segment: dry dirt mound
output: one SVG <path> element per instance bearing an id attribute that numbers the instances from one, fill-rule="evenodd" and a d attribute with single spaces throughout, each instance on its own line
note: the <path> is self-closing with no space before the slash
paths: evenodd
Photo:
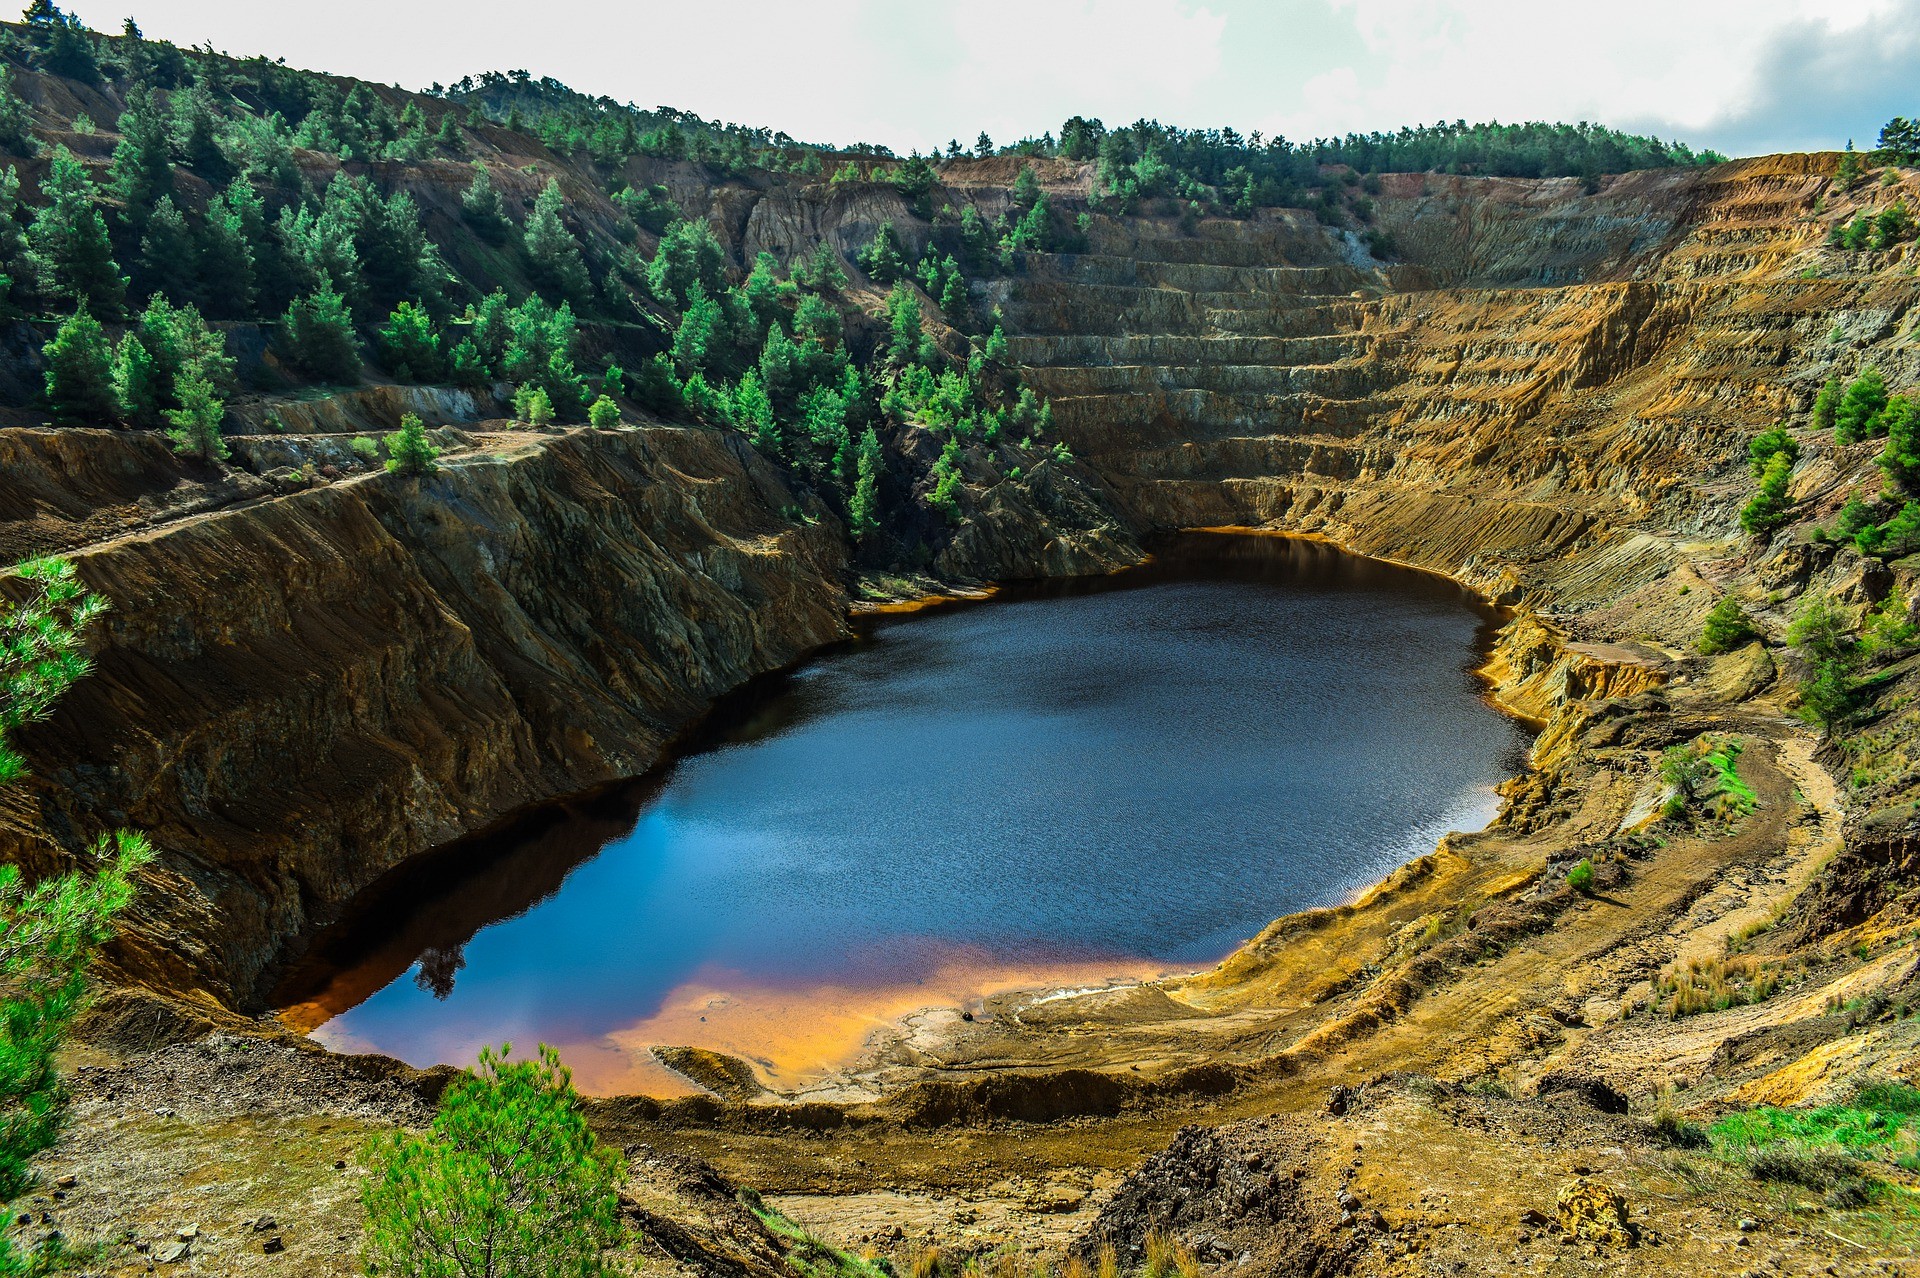
<path id="1" fill-rule="evenodd" d="M 1124 1265 L 1138 1264 L 1145 1256 L 1149 1235 L 1162 1232 L 1182 1244 L 1203 1264 L 1231 1264 L 1239 1274 L 1293 1278 L 1346 1272 L 1351 1266 L 1355 1243 L 1338 1232 L 1342 1220 L 1355 1217 L 1314 1177 L 1326 1140 L 1300 1120 L 1275 1118 L 1249 1121 L 1218 1129 L 1188 1127 L 1127 1180 L 1086 1235 L 1081 1248 L 1092 1261 L 1110 1246 Z"/>

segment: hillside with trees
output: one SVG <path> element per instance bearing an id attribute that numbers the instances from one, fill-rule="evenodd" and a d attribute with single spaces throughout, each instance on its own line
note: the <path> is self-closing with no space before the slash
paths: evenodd
<path id="1" fill-rule="evenodd" d="M 368 380 L 463 389 L 527 425 L 614 424 L 633 412 L 736 429 L 836 516 L 872 560 L 914 560 L 965 521 L 963 453 L 980 452 L 991 476 L 1019 478 L 1072 455 L 1052 431 L 1051 411 L 1010 364 L 983 282 L 1023 270 L 1027 254 L 1083 251 L 1089 214 L 1068 217 L 1023 166 L 998 214 L 941 197 L 944 158 L 800 143 L 786 134 L 589 97 L 524 71 L 484 74 L 417 94 L 146 38 L 132 19 L 115 35 L 94 32 L 47 0 L 37 0 L 0 41 L 0 317 L 34 325 L 43 357 L 10 399 L 63 423 L 162 430 L 183 454 L 219 463 L 234 402 Z M 1089 164 L 1093 209 L 1242 217 L 1272 206 L 1309 208 L 1330 225 L 1359 227 L 1382 255 L 1392 244 L 1366 229 L 1371 173 L 1403 167 L 1536 176 L 1700 162 L 1687 148 L 1586 126 L 1444 126 L 1305 144 L 1143 122 L 1120 129 L 1075 116 L 1053 136 L 996 149 L 983 134 L 971 154 L 1047 157 Z M 656 179 L 679 166 L 704 185 L 892 191 L 905 203 L 913 233 L 884 222 L 866 245 L 744 257 L 717 237 L 705 213 Z"/>

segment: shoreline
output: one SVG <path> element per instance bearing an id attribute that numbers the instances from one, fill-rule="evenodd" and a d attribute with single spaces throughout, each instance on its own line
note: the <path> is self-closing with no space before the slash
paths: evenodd
<path id="1" fill-rule="evenodd" d="M 1451 837 L 1497 830 L 1507 815 L 1506 791 L 1536 768 L 1535 754 L 1549 718 L 1527 713 L 1502 680 L 1503 647 L 1523 618 L 1522 610 L 1494 603 L 1468 584 L 1444 572 L 1373 555 L 1359 554 L 1328 535 L 1279 529 L 1223 526 L 1180 530 L 1172 537 L 1271 538 L 1321 544 L 1352 558 L 1439 579 L 1468 597 L 1489 624 L 1483 643 L 1477 643 L 1472 674 L 1484 687 L 1483 699 L 1496 710 L 1536 730 L 1528 766 L 1494 786 L 1497 806 L 1486 824 L 1472 831 L 1448 831 L 1422 852 L 1413 850 L 1373 879 L 1348 891 L 1339 901 L 1282 914 L 1214 962 L 1190 971 L 1132 971 L 1129 987 L 1163 992 L 1182 984 L 1217 980 L 1263 938 L 1322 911 L 1362 908 L 1412 866 L 1446 849 Z M 1009 1012 L 1114 993 L 1114 962 L 1098 964 L 1071 971 L 1028 969 L 1033 979 L 1020 979 L 1019 971 L 1000 966 L 987 986 L 962 990 L 962 995 L 904 1006 L 896 999 L 876 999 L 874 1004 L 887 1009 L 886 1019 L 860 1018 L 870 1025 L 860 1044 L 799 1079 L 779 1080 L 783 1087 L 764 1087 L 766 1101 L 807 1101 L 832 1092 L 841 1100 L 879 1100 L 881 1095 L 847 1084 L 902 1044 L 913 1040 L 922 1053 L 932 1044 L 936 1055 L 942 1034 L 928 1040 L 925 1032 L 936 1023 L 969 1024 L 962 1015 L 972 1003 L 984 1012 L 988 1003 L 1010 1003 Z M 756 686 L 775 681 L 839 646 L 826 645 L 782 671 L 762 676 L 724 695 L 661 763 L 641 777 L 599 788 L 597 794 L 642 785 L 666 775 L 681 759 L 706 747 L 700 741 L 711 734 L 728 701 L 752 696 Z M 864 616 L 880 621 L 934 609 L 995 601 L 1022 594 L 1017 584 L 998 583 L 977 592 L 941 592 L 882 605 L 852 605 L 848 622 L 858 631 Z M 711 1096 L 704 1084 L 663 1062 L 655 1045 L 634 1043 L 627 1048 Z M 671 1103 L 675 1099 L 651 1091 L 593 1090 L 609 1102 L 632 1099 Z M 312 1035 L 324 1021 L 307 1026 L 284 1022 L 281 1010 L 273 1018 L 323 1050 L 334 1051 Z M 1098 583 L 1131 572 L 1133 568 L 1085 579 Z M 1080 578 L 1031 583 L 1043 590 Z M 613 1040 L 631 1034 L 631 1027 L 608 1035 Z M 635 1024 L 643 1025 L 660 1018 L 654 1015 Z M 662 1045 L 659 1050 L 674 1051 L 678 1045 Z M 1151 554 L 1137 568 L 1156 561 Z M 754 1070 L 755 1079 L 774 1083 Z"/>

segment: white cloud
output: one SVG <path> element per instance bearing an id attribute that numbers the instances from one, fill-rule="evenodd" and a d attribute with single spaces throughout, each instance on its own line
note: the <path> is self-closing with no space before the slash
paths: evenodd
<path id="1" fill-rule="evenodd" d="M 1677 133 L 1694 133 L 1736 115 L 1768 92 L 1758 77 L 1770 42 L 1784 29 L 1811 25 L 1835 33 L 1871 27 L 1896 10 L 1914 8 L 1910 0 L 1869 0 L 1837 15 L 1825 0 L 1615 0 L 1610 3 L 1545 5 L 1532 0 L 1328 0 L 1335 12 L 1350 21 L 1366 52 L 1352 64 L 1308 81 L 1296 103 L 1269 114 L 1266 125 L 1296 137 L 1452 119 L 1654 121 Z"/>
<path id="2" fill-rule="evenodd" d="M 1124 114 L 1124 103 L 1186 101 L 1218 70 L 1227 17 L 1179 0 L 977 0 L 972 4 L 943 6 L 952 19 L 951 37 L 966 53 L 956 73 L 981 101 L 1017 105 L 1039 93 L 1057 102 L 1062 116 L 1111 102 Z"/>
<path id="3" fill-rule="evenodd" d="M 415 86 L 483 70 L 520 67 L 643 106 L 666 104 L 822 141 L 878 140 L 904 150 L 988 131 L 1002 143 L 1083 112 L 1116 123 L 1147 116 L 1187 126 L 1226 124 L 1299 138 L 1447 119 L 1587 119 L 1743 148 L 1828 143 L 1878 127 L 1867 119 L 1905 92 L 1901 67 L 1920 46 L 1920 0 L 1859 0 L 1842 12 L 1828 0 L 1613 0 L 1605 4 L 1544 4 L 1536 0 L 932 0 L 734 0 L 722 4 L 548 0 L 533 9 L 518 0 L 331 0 L 323 6 L 241 0 L 133 0 L 147 31 L 190 44 L 208 39 L 236 53 L 282 55 L 297 64 Z M 117 30 L 126 0 L 73 0 L 73 8 L 101 29 Z M 1797 116 L 1789 92 L 1819 97 L 1820 109 Z M 1898 113 L 1920 115 L 1920 93 Z"/>
<path id="4" fill-rule="evenodd" d="M 467 4 L 348 0 L 313 6 L 238 0 L 146 0 L 137 13 L 147 33 L 193 44 L 208 38 L 237 53 L 283 55 L 294 64 L 416 86 L 487 69 L 523 68 L 643 106 L 666 104 L 821 141 L 873 140 L 905 149 L 959 136 L 968 144 L 982 127 L 1005 139 L 1052 128 L 1075 111 L 1123 117 L 1183 108 L 1211 86 L 1228 18 L 1196 0 L 973 0 L 966 4 L 865 0 L 735 0 L 719 5 L 551 0 L 531 10 L 517 0 L 474 0 Z M 121 0 L 75 0 L 72 8 L 100 29 L 118 30 Z"/>

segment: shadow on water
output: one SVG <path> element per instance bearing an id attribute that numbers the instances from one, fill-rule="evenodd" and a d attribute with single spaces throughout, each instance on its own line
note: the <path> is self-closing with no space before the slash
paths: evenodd
<path id="1" fill-rule="evenodd" d="M 1449 707 L 1478 693 L 1469 673 L 1485 658 L 1500 616 L 1445 578 L 1349 555 L 1323 543 L 1261 535 L 1185 534 L 1167 540 L 1148 564 L 1109 577 L 1008 585 L 989 600 L 862 620 L 854 639 L 794 670 L 759 678 L 723 700 L 648 776 L 523 812 L 494 829 L 418 858 L 382 879 L 283 963 L 269 1002 L 295 1028 L 311 1030 L 376 998 L 388 1007 L 355 1042 L 416 1060 L 450 1051 L 403 1027 L 464 990 L 470 948 L 487 932 L 495 947 L 471 996 L 509 1003 L 520 1024 L 588 1040 L 661 1014 L 662 999 L 710 976 L 675 943 L 709 939 L 721 965 L 758 989 L 922 984 L 977 942 L 992 963 L 1217 958 L 1267 918 L 1349 892 L 1447 827 L 1436 820 L 1489 813 L 1454 794 L 1414 817 L 1425 778 L 1405 776 L 1409 762 L 1454 748 Z M 1305 804 L 1352 804 L 1351 790 L 1377 784 L 1385 797 L 1355 820 L 1385 822 L 1380 838 L 1324 853 L 1325 829 L 1307 824 L 1296 841 L 1265 842 L 1265 814 L 1231 812 L 1251 795 L 1283 815 Z M 841 735 L 862 739 L 821 794 L 761 799 L 763 789 L 795 790 L 793 765 L 771 774 L 742 762 L 842 720 Z M 863 820 L 862 807 L 908 801 L 993 851 L 931 850 L 926 875 L 967 879 L 965 886 L 915 881 L 918 837 Z M 1525 732 L 1473 719 L 1474 767 L 1435 770 L 1434 786 L 1481 790 L 1519 765 Z M 946 754 L 971 749 L 993 763 L 1015 755 L 1013 779 L 922 781 Z M 571 876 L 615 849 L 642 868 L 595 872 L 586 890 L 609 897 L 600 914 L 556 903 Z M 1325 735 L 1371 718 L 1381 721 L 1342 752 L 1286 740 L 1296 703 L 1306 731 Z M 1087 615 L 1017 605 L 1158 590 L 1137 618 L 1121 598 Z M 1138 899 L 1163 850 L 1183 864 L 1163 890 L 1195 898 L 1178 909 Z M 1079 783 L 1109 763 L 1130 782 L 1144 779 L 1137 813 L 1133 791 L 1099 791 L 1077 812 Z M 1398 705 L 1394 663 L 1427 672 L 1426 702 Z M 1264 648 L 1243 696 L 1231 687 L 1248 634 Z M 1254 587 L 1261 606 L 1222 609 L 1218 583 Z M 1070 877 L 1085 899 L 1048 907 L 1048 873 Z M 831 825 L 844 817 L 873 859 L 842 855 Z M 1022 899 L 1006 926 L 989 896 L 1002 881 Z M 579 940 L 579 931 L 634 929 L 631 944 Z M 1106 909 L 1139 917 L 1109 931 L 1084 915 Z M 1260 876 L 1282 854 L 1303 856 L 1313 867 Z M 554 970 L 517 984 L 501 972 L 515 963 Z M 737 881 L 714 877 L 744 850 L 753 862 Z M 1280 692 L 1279 673 L 1305 663 L 1311 680 Z M 723 827 L 736 808 L 748 809 L 746 835 Z M 1373 671 L 1346 695 L 1346 666 Z M 953 795 L 914 795 L 923 784 L 952 785 Z M 526 933 L 503 951 L 500 924 Z M 693 876 L 675 870 L 674 856 L 695 860 Z M 1059 866 L 1034 866 L 1056 843 Z M 876 896 L 852 913 L 845 897 Z M 604 968 L 626 963 L 638 983 Z M 1405 729 L 1398 755 L 1381 747 Z M 1453 670 L 1431 675 L 1436 654 Z M 793 827 L 790 846 L 767 848 Z"/>

